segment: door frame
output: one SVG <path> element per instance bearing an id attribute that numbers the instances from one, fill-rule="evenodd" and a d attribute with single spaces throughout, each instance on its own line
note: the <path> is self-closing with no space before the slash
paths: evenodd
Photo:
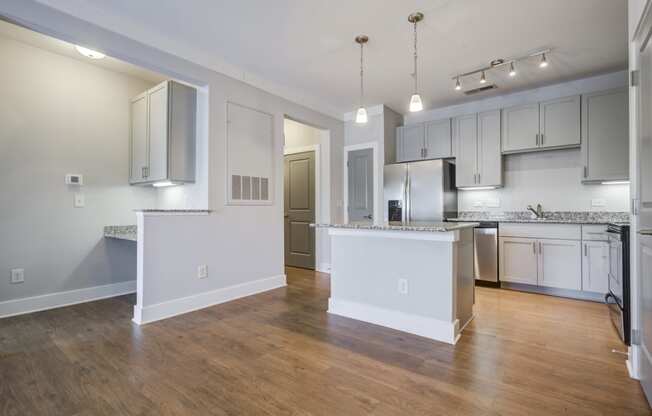
<path id="1" fill-rule="evenodd" d="M 380 181 L 378 154 L 378 142 L 368 142 L 364 143 L 344 146 L 343 171 L 343 183 L 344 217 L 344 222 L 349 223 L 348 205 L 349 207 L 348 194 L 348 168 L 347 164 L 348 160 L 348 152 L 367 149 L 372 149 L 372 165 L 374 183 L 373 190 L 373 223 L 379 224 L 379 215 L 380 209 L 378 200 Z"/>
<path id="2" fill-rule="evenodd" d="M 313 151 L 315 156 L 315 177 L 314 181 L 315 203 L 315 223 L 321 223 L 321 145 L 319 144 L 288 148 L 284 147 L 284 151 L 283 153 L 284 157 L 288 155 L 309 152 Z M 314 248 L 315 252 L 315 271 L 322 271 L 322 260 L 320 250 L 319 238 L 317 233 L 315 233 L 315 244 Z"/>

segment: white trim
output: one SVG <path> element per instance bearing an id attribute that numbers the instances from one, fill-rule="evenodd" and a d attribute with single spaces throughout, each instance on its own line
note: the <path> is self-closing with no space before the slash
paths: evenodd
<path id="1" fill-rule="evenodd" d="M 379 212 L 379 208 L 377 203 L 377 199 L 379 191 L 380 179 L 378 171 L 379 166 L 378 143 L 376 142 L 368 142 L 364 143 L 344 146 L 344 176 L 343 190 L 344 208 L 344 222 L 349 223 L 348 204 L 348 168 L 347 164 L 348 160 L 348 153 L 353 151 L 372 148 L 373 170 L 373 177 L 374 181 L 373 192 L 373 223 L 380 223 Z"/>
<path id="2" fill-rule="evenodd" d="M 0 302 L 0 318 L 2 318 L 57 308 L 133 293 L 136 291 L 136 281 L 132 280 L 129 281 L 87 288 L 52 293 L 43 295 Z"/>
<path id="3" fill-rule="evenodd" d="M 183 314 L 230 301 L 278 288 L 286 286 L 286 276 L 283 274 L 214 290 L 143 307 L 139 304 L 134 306 L 134 316 L 132 320 L 137 324 L 141 325 Z"/>
<path id="4" fill-rule="evenodd" d="M 366 108 L 368 117 L 373 116 L 380 115 L 384 114 L 384 104 L 378 104 L 380 105 L 368 106 Z M 343 115 L 342 119 L 346 122 L 355 120 L 357 112 L 357 111 L 348 112 Z"/>
<path id="5" fill-rule="evenodd" d="M 413 334 L 454 345 L 459 338 L 460 331 L 459 326 L 459 319 L 452 322 L 447 322 L 432 318 L 386 309 L 360 303 L 342 300 L 336 300 L 331 297 L 329 300 L 329 306 L 328 313 L 378 325 Z"/>
<path id="6" fill-rule="evenodd" d="M 322 262 L 324 263 L 317 263 L 318 265 L 317 270 L 318 272 L 330 274 L 331 271 L 331 267 L 330 263 Z"/>
<path id="7" fill-rule="evenodd" d="M 451 242 L 459 241 L 459 230 L 446 231 L 442 232 L 414 231 L 390 230 L 375 230 L 346 228 L 329 228 L 329 235 L 334 236 L 366 237 L 379 238 L 432 241 Z"/>

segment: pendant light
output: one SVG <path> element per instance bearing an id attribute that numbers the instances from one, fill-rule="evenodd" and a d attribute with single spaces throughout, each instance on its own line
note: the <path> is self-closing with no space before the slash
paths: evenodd
<path id="1" fill-rule="evenodd" d="M 360 124 L 364 124 L 368 122 L 368 117 L 367 112 L 363 104 L 364 93 L 363 74 L 364 76 L 363 65 L 363 49 L 364 45 L 368 42 L 369 38 L 365 35 L 360 35 L 355 38 L 355 42 L 360 45 L 360 105 L 357 111 L 356 116 L 356 123 Z"/>
<path id="2" fill-rule="evenodd" d="M 548 64 L 547 58 L 545 53 L 544 52 L 541 56 L 541 60 L 539 66 L 541 68 L 545 68 L 549 65 Z"/>
<path id="3" fill-rule="evenodd" d="M 460 78 L 458 76 L 456 80 L 455 89 L 456 91 L 460 91 L 462 87 L 461 86 Z"/>
<path id="4" fill-rule="evenodd" d="M 418 58 L 417 49 L 417 23 L 423 20 L 424 16 L 423 13 L 417 12 L 408 16 L 408 21 L 414 25 L 414 70 L 413 74 L 414 80 L 414 92 L 410 99 L 409 110 L 411 112 L 417 112 L 423 110 L 423 104 L 420 96 L 418 92 L 418 81 L 417 62 Z"/>
<path id="5" fill-rule="evenodd" d="M 482 84 L 483 84 L 487 82 L 486 80 L 486 76 L 485 71 L 482 71 L 480 81 L 478 81 Z"/>
<path id="6" fill-rule="evenodd" d="M 511 77 L 515 77 L 517 74 L 514 63 L 513 61 L 511 64 L 510 62 L 510 67 L 509 76 Z"/>

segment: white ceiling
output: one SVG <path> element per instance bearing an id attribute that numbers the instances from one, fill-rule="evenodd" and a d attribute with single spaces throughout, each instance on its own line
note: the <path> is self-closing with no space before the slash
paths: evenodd
<path id="1" fill-rule="evenodd" d="M 79 54 L 75 49 L 75 45 L 47 36 L 8 22 L 0 20 L 0 36 L 15 40 L 44 50 L 68 57 L 90 64 L 96 65 L 112 71 L 129 75 L 141 79 L 155 83 L 161 82 L 166 78 L 161 75 L 131 64 L 109 57 L 97 60 L 90 59 Z"/>
<path id="2" fill-rule="evenodd" d="M 534 64 L 521 66 L 518 79 L 494 78 L 500 89 L 493 95 L 625 68 L 627 59 L 627 0 L 385 0 L 239 0 L 111 0 L 38 0 L 43 3 L 156 47 L 245 80 L 271 91 L 291 90 L 306 103 L 320 103 L 343 114 L 357 107 L 359 51 L 353 40 L 358 33 L 370 35 L 366 56 L 366 104 L 383 103 L 402 113 L 406 112 L 412 83 L 411 38 L 413 29 L 407 21 L 407 14 L 419 10 L 426 15 L 419 29 L 421 91 L 426 109 L 477 99 L 481 96 L 466 97 L 454 91 L 450 76 L 485 66 L 491 59 L 519 55 L 545 47 L 551 47 L 550 68 L 541 72 Z"/>

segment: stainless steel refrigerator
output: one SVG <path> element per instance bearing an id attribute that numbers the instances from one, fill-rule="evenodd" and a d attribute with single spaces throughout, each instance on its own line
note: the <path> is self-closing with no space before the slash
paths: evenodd
<path id="1" fill-rule="evenodd" d="M 391 223 L 429 222 L 442 221 L 446 218 L 457 217 L 457 191 L 455 187 L 455 165 L 445 160 L 432 160 L 419 162 L 385 165 L 384 170 L 384 220 Z"/>

